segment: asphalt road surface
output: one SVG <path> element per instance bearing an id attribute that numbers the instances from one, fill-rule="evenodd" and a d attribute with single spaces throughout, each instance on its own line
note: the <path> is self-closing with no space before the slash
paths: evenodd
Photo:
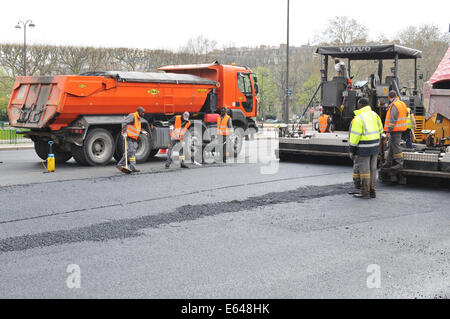
<path id="1" fill-rule="evenodd" d="M 42 164 L 32 150 L 0 151 L 0 237 L 0 298 L 304 298 L 448 298 L 450 294 L 450 227 L 449 190 L 432 186 L 378 186 L 378 198 L 366 201 L 353 198 L 346 193 L 352 188 L 352 168 L 344 165 L 309 163 L 280 163 L 272 157 L 274 145 L 263 144 L 258 160 L 244 155 L 240 157 L 240 163 L 190 165 L 191 169 L 183 170 L 174 165 L 168 170 L 163 169 L 164 155 L 139 166 L 142 172 L 134 175 L 122 175 L 112 164 L 104 167 L 79 167 L 73 161 L 57 166 L 56 173 L 44 174 Z M 257 140 L 246 144 L 255 154 Z"/>

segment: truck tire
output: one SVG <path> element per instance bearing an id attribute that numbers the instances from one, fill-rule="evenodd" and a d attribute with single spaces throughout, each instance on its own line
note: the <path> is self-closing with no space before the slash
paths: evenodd
<path id="1" fill-rule="evenodd" d="M 203 159 L 203 152 L 204 148 L 203 143 L 203 134 L 201 130 L 192 126 L 185 135 L 184 139 L 186 150 L 185 158 L 191 160 L 193 159 L 199 163 L 202 163 Z"/>
<path id="2" fill-rule="evenodd" d="M 48 142 L 49 141 L 38 139 L 34 142 L 34 147 L 37 155 L 43 160 L 47 159 L 50 152 L 50 148 Z M 70 152 L 63 152 L 59 151 L 57 146 L 53 144 L 52 150 L 52 152 L 55 156 L 55 162 L 59 164 L 60 164 L 67 162 L 71 157 L 72 159 L 72 153 Z"/>
<path id="3" fill-rule="evenodd" d="M 101 128 L 94 128 L 96 129 L 89 130 L 83 144 L 84 145 L 80 147 L 75 145 L 72 146 L 73 155 L 78 164 L 89 166 L 103 166 L 109 163 L 114 155 L 115 145 L 114 140 L 111 134 L 108 130 Z"/>
<path id="4" fill-rule="evenodd" d="M 158 155 L 159 149 L 152 149 L 150 152 L 149 157 L 146 159 L 149 160 L 155 157 L 156 155 L 157 153 Z"/>
<path id="5" fill-rule="evenodd" d="M 232 143 L 232 149 L 233 155 L 236 159 L 240 153 L 242 149 L 242 147 L 244 136 L 244 131 L 242 128 L 238 127 L 237 126 L 234 130 L 233 136 L 231 137 Z"/>
<path id="6" fill-rule="evenodd" d="M 136 153 L 136 163 L 142 163 L 146 162 L 149 157 L 151 153 L 151 142 L 150 137 L 143 134 L 141 134 L 138 139 L 138 145 Z M 115 149 L 113 157 L 118 163 L 122 157 L 124 153 L 124 144 L 123 137 L 119 131 L 116 137 Z"/>

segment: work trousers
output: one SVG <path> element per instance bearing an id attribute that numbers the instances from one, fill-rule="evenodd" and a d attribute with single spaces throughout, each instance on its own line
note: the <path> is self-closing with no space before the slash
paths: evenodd
<path id="1" fill-rule="evenodd" d="M 358 162 L 358 157 L 356 154 L 353 159 L 353 178 L 354 186 L 356 189 L 360 189 L 361 188 L 361 184 L 360 173 Z"/>
<path id="2" fill-rule="evenodd" d="M 377 165 L 377 159 L 378 155 L 362 156 L 358 155 L 357 160 L 358 168 L 359 168 L 361 184 L 360 193 L 365 196 L 371 193 L 375 193 L 376 189 Z"/>
<path id="3" fill-rule="evenodd" d="M 411 133 L 411 129 L 407 129 L 407 130 L 402 132 L 402 138 L 406 143 L 406 147 L 411 149 L 413 148 L 412 141 Z"/>
<path id="4" fill-rule="evenodd" d="M 173 149 L 175 146 L 175 145 L 179 144 L 179 151 L 180 165 L 183 165 L 184 163 L 184 155 L 183 157 L 184 151 L 183 153 L 184 144 L 182 141 L 178 140 L 171 139 L 169 143 L 169 146 L 167 155 L 166 166 L 171 166 L 169 165 L 173 162 L 172 157 Z"/>
<path id="5" fill-rule="evenodd" d="M 386 163 L 389 165 L 394 165 L 399 164 L 403 167 L 403 153 L 401 147 L 400 147 L 402 132 L 391 132 L 390 134 L 388 152 Z"/>
<path id="6" fill-rule="evenodd" d="M 127 154 L 129 166 L 131 170 L 135 170 L 136 168 L 136 159 L 137 141 L 129 137 L 127 137 Z M 124 166 L 126 165 L 125 160 L 125 151 L 121 159 L 117 165 L 120 166 Z M 125 149 L 125 144 L 124 146 L 124 151 Z"/>
<path id="7" fill-rule="evenodd" d="M 226 164 L 227 158 L 229 155 L 228 148 L 229 136 L 227 135 L 217 135 L 218 143 L 219 144 L 218 151 L 221 155 L 221 158 L 224 164 L 225 162 Z M 221 147 L 220 145 L 221 143 Z"/>

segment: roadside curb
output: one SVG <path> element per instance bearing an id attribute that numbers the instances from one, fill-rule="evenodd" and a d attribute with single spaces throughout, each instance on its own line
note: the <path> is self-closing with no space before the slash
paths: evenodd
<path id="1" fill-rule="evenodd" d="M 25 150 L 34 149 L 34 145 L 32 144 L 30 145 L 8 145 L 6 146 L 0 145 L 0 151 L 17 150 Z"/>

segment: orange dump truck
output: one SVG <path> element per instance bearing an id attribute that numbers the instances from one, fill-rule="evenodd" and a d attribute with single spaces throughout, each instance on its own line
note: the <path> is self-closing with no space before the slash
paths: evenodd
<path id="1" fill-rule="evenodd" d="M 142 106 L 146 109 L 144 128 L 149 132 L 149 136 L 141 135 L 138 141 L 137 160 L 142 162 L 155 155 L 159 149 L 167 148 L 169 139 L 169 129 L 167 121 L 173 116 L 187 111 L 191 113 L 191 127 L 186 141 L 188 154 L 202 154 L 203 147 L 211 141 L 220 107 L 227 107 L 232 118 L 235 133 L 233 137 L 235 154 L 240 152 L 245 132 L 256 131 L 255 117 L 258 111 L 258 102 L 256 96 L 258 89 L 256 76 L 248 68 L 235 66 L 222 65 L 216 62 L 212 64 L 171 66 L 162 67 L 158 70 L 166 73 L 120 72 L 116 71 L 90 72 L 79 75 L 41 76 L 20 76 L 16 79 L 7 111 L 11 127 L 29 129 L 23 133 L 34 141 L 36 153 L 43 159 L 47 158 L 49 149 L 48 140 L 54 141 L 53 152 L 58 163 L 65 162 L 73 156 L 80 165 L 106 165 L 113 157 L 117 160 L 124 154 L 120 136 L 121 122 L 125 116 L 136 111 L 137 107 Z"/>

